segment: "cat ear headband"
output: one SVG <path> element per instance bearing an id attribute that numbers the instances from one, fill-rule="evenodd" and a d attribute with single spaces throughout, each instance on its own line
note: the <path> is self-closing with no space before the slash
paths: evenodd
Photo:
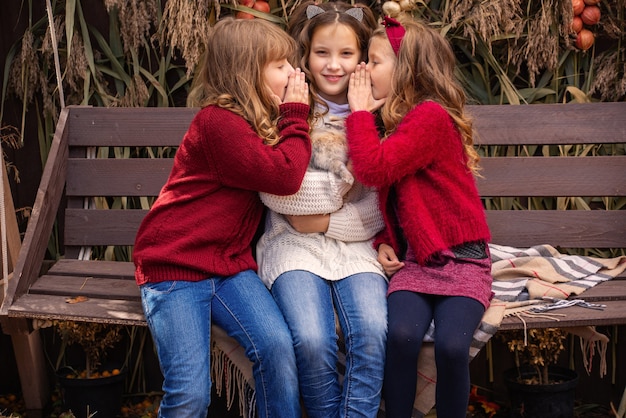
<path id="1" fill-rule="evenodd" d="M 404 27 L 395 19 L 388 16 L 385 16 L 383 20 L 383 24 L 385 27 L 386 33 L 393 50 L 397 57 L 399 51 L 401 42 L 406 32 Z"/>
<path id="2" fill-rule="evenodd" d="M 309 20 L 318 15 L 327 12 L 320 7 L 316 5 L 308 5 L 306 11 L 306 15 Z M 363 15 L 363 10 L 357 6 L 352 8 L 348 9 L 345 13 L 354 18 L 358 21 L 362 23 Z"/>

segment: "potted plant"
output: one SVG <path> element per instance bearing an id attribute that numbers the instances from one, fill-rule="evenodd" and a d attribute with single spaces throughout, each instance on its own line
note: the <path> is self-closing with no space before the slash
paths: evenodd
<path id="1" fill-rule="evenodd" d="M 123 337 L 122 326 L 118 325 L 87 322 L 61 321 L 56 321 L 52 324 L 66 346 L 80 345 L 84 353 L 85 363 L 79 366 L 65 366 L 58 369 L 57 374 L 65 407 L 70 410 L 78 418 L 86 418 L 92 416 L 95 411 L 98 417 L 105 418 L 119 416 L 124 387 L 125 373 L 122 367 L 101 367 L 106 358 L 108 353 Z"/>
<path id="2" fill-rule="evenodd" d="M 546 328 L 509 331 L 497 334 L 507 345 L 508 349 L 514 353 L 516 367 L 504 372 L 504 380 L 509 392 L 511 405 L 511 416 L 516 417 L 552 418 L 573 417 L 575 388 L 578 381 L 578 374 L 574 370 L 557 366 L 558 358 L 565 348 L 564 343 L 568 333 L 561 328 Z"/>

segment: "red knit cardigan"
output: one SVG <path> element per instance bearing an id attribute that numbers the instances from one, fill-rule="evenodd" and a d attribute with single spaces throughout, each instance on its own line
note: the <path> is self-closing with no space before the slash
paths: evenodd
<path id="1" fill-rule="evenodd" d="M 213 276 L 229 276 L 248 269 L 258 269 L 252 254 L 251 244 L 264 210 L 258 191 L 281 195 L 289 195 L 298 191 L 310 159 L 311 151 L 307 119 L 310 106 L 303 104 L 288 103 L 281 105 L 281 118 L 278 125 L 282 140 L 277 146 L 266 145 L 247 122 L 240 116 L 230 111 L 214 106 L 205 107 L 195 116 L 176 154 L 172 171 L 158 198 L 141 224 L 136 238 L 133 256 L 136 268 L 135 277 L 138 284 L 171 280 L 197 281 Z"/>
<path id="2" fill-rule="evenodd" d="M 447 111 L 436 102 L 428 101 L 418 105 L 407 114 L 394 133 L 381 143 L 373 115 L 365 111 L 354 112 L 346 120 L 347 138 L 355 175 L 363 184 L 378 188 L 380 203 L 386 226 L 374 242 L 376 248 L 382 243 L 388 243 L 399 255 L 405 238 L 415 252 L 418 263 L 423 264 L 435 253 L 467 242 L 489 241 L 490 235 L 481 201 L 471 172 L 466 165 L 467 159 L 460 134 Z"/>

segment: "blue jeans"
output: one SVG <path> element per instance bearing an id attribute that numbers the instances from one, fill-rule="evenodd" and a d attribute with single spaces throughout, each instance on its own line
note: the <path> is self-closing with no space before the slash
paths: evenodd
<path id="1" fill-rule="evenodd" d="M 327 281 L 307 271 L 296 270 L 284 273 L 274 282 L 271 291 L 284 315 L 293 336 L 297 362 L 301 394 L 308 418 L 367 417 L 376 417 L 380 403 L 383 378 L 387 325 L 386 281 L 383 276 L 371 273 L 356 274 L 338 281 Z M 342 387 L 337 369 L 338 355 L 337 335 L 335 323 L 335 310 L 345 339 L 346 351 L 346 369 Z"/>
<path id="2" fill-rule="evenodd" d="M 163 387 L 164 393 L 159 412 L 159 418 L 206 418 L 211 395 L 210 360 L 210 331 L 212 322 L 222 328 L 238 341 L 253 364 L 253 375 L 255 380 L 256 406 L 259 417 L 271 417 L 280 418 L 301 417 L 295 356 L 291 336 L 283 317 L 271 295 L 254 271 L 245 271 L 230 277 L 206 279 L 198 282 L 172 281 L 144 284 L 141 288 L 143 308 L 156 348 L 164 378 Z"/>

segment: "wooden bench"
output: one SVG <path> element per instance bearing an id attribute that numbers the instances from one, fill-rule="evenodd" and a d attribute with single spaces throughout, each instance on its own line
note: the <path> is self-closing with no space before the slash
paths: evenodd
<path id="1" fill-rule="evenodd" d="M 132 263 L 128 261 L 93 260 L 84 249 L 95 248 L 99 259 L 116 248 L 117 254 L 129 254 L 140 222 L 168 177 L 172 164 L 172 158 L 158 158 L 160 154 L 173 155 L 197 109 L 181 108 L 112 108 L 68 107 L 61 113 L 27 230 L 0 314 L 11 319 L 58 319 L 145 326 Z M 509 147 L 558 146 L 589 144 L 626 144 L 626 103 L 595 103 L 515 106 L 471 106 L 480 145 Z M 573 157 L 485 157 L 479 187 L 483 197 L 616 197 L 626 198 L 626 155 Z M 488 210 L 488 218 L 494 242 L 515 247 L 549 244 L 559 248 L 626 248 L 626 210 L 548 210 Z M 603 283 L 583 293 L 586 301 L 600 301 L 608 306 L 600 311 L 571 306 L 558 326 L 626 324 L 626 275 Z M 62 231 L 64 257 L 42 274 L 47 245 L 57 218 Z M 553 327 L 554 322 L 538 318 L 527 319 L 528 327 Z M 505 318 L 500 329 L 519 329 L 523 325 L 515 319 Z M 70 298 L 85 296 L 87 300 L 80 303 L 67 303 Z"/>

